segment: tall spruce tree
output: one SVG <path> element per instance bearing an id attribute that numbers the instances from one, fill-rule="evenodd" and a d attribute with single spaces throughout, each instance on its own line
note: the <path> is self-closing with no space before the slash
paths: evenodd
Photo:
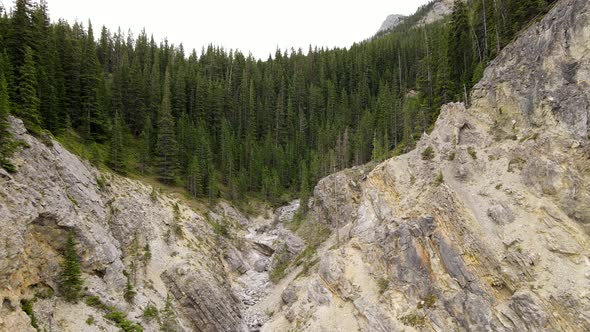
<path id="1" fill-rule="evenodd" d="M 158 130 L 156 146 L 158 172 L 158 176 L 161 181 L 167 184 L 171 184 L 174 182 L 177 168 L 177 145 L 175 137 L 175 130 L 174 119 L 172 115 L 170 96 L 170 73 L 166 69 L 164 85 L 164 90 L 161 105 L 158 114 Z"/>
<path id="2" fill-rule="evenodd" d="M 466 3 L 462 0 L 457 0 L 454 4 L 453 11 L 451 16 L 449 44 L 448 51 L 449 66 L 451 69 L 451 79 L 455 84 L 453 92 L 456 98 L 463 100 L 465 97 L 465 90 L 471 86 L 471 81 L 473 74 L 473 48 L 472 39 L 470 35 L 471 29 L 469 24 L 468 9 Z"/>
<path id="3" fill-rule="evenodd" d="M 11 135 L 8 130 L 9 128 L 8 117 L 10 109 L 8 91 L 7 83 L 2 72 L 0 70 L 0 167 L 2 167 L 8 171 L 12 172 L 16 171 L 14 167 L 8 160 L 10 154 L 12 149 L 12 144 Z"/>
<path id="4" fill-rule="evenodd" d="M 14 102 L 17 115 L 22 118 L 25 123 L 33 132 L 37 132 L 40 130 L 41 122 L 39 111 L 39 99 L 37 93 L 37 84 L 35 64 L 33 60 L 33 49 L 26 45 L 23 65 L 18 69 L 17 90 Z"/>
<path id="5" fill-rule="evenodd" d="M 113 126 L 111 132 L 109 160 L 108 162 L 110 167 L 114 170 L 125 175 L 126 171 L 125 138 L 126 133 L 125 128 L 124 121 L 119 113 L 115 113 L 115 116 L 113 122 Z"/>

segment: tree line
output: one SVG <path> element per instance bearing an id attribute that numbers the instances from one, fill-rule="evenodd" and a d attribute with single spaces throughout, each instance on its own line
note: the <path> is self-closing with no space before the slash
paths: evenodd
<path id="1" fill-rule="evenodd" d="M 156 175 L 163 183 L 183 185 L 193 196 L 215 198 L 221 195 L 234 199 L 253 194 L 274 202 L 297 195 L 308 195 L 314 182 L 333 171 L 389 157 L 393 149 L 404 151 L 411 149 L 418 138 L 433 125 L 442 103 L 467 99 L 470 88 L 480 79 L 487 64 L 526 24 L 546 11 L 552 0 L 456 0 L 451 17 L 423 26 L 415 26 L 433 4 L 429 3 L 395 29 L 344 49 L 278 50 L 264 62 L 237 51 L 211 45 L 199 51 L 186 52 L 182 45 L 171 45 L 165 40 L 157 42 L 143 30 L 136 37 L 132 32 L 110 31 L 104 26 L 97 34 L 90 23 L 50 22 L 46 1 L 17 0 L 11 11 L 3 10 L 0 19 L 0 160 L 5 168 L 14 171 L 7 158 L 10 153 L 6 117 L 9 112 L 21 118 L 33 135 L 48 131 L 57 137 L 72 133 L 82 141 L 92 160 L 107 165 L 117 172 Z"/>

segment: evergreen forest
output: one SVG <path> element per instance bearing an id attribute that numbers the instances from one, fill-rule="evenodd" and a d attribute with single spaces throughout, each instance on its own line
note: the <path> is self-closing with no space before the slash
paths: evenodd
<path id="1" fill-rule="evenodd" d="M 89 22 L 50 21 L 48 4 L 44 1 L 17 0 L 11 8 L 2 8 L 0 19 L 0 163 L 7 171 L 17 171 L 8 158 L 15 147 L 8 131 L 8 113 L 21 118 L 30 132 L 39 137 L 50 135 L 66 145 L 77 146 L 77 152 L 98 166 L 106 166 L 119 173 L 154 177 L 165 184 L 185 187 L 191 195 L 208 199 L 257 197 L 277 204 L 297 196 L 309 197 L 313 183 L 329 173 L 410 150 L 422 134 L 430 131 L 442 104 L 453 101 L 468 101 L 469 91 L 482 76 L 486 65 L 525 27 L 548 10 L 552 0 L 456 0 L 451 16 L 427 25 L 417 24 L 434 5 L 434 1 L 422 7 L 393 30 L 379 34 L 345 49 L 301 49 L 279 50 L 264 60 L 213 45 L 200 50 L 185 50 L 183 46 L 155 40 L 145 31 L 135 33 L 96 28 Z"/>

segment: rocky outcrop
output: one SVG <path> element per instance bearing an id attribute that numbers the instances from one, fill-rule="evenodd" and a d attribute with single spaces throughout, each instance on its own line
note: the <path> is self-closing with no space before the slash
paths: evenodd
<path id="1" fill-rule="evenodd" d="M 590 300 L 587 289 L 590 278 L 590 269 L 587 262 L 590 252 L 588 170 L 589 151 L 590 71 L 590 2 L 583 0 L 561 0 L 544 18 L 527 29 L 494 60 L 472 92 L 469 108 L 458 102 L 444 106 L 432 132 L 422 137 L 414 151 L 382 163 L 357 181 L 350 178 L 351 169 L 321 180 L 314 192 L 315 219 L 347 233 L 340 244 L 332 242 L 318 256 L 318 264 L 304 277 L 291 281 L 289 288 L 299 290 L 297 300 L 285 306 L 284 312 L 265 325 L 267 331 L 296 325 L 305 330 L 422 331 L 590 331 Z M 434 151 L 434 160 L 423 160 L 421 154 L 428 147 Z M 340 321 L 330 320 L 331 315 L 342 317 Z M 354 324 L 345 319 L 355 317 Z"/>
<path id="2" fill-rule="evenodd" d="M 11 117 L 12 136 L 24 146 L 14 155 L 13 161 L 19 170 L 12 175 L 0 169 L 0 266 L 0 298 L 3 304 L 0 310 L 0 330 L 25 330 L 31 327 L 29 318 L 21 309 L 21 299 L 34 299 L 33 310 L 41 329 L 56 331 L 71 331 L 98 328 L 113 329 L 113 322 L 101 317 L 107 314 L 101 309 L 85 305 L 83 300 L 77 304 L 65 303 L 59 295 L 58 278 L 66 236 L 73 231 L 79 244 L 77 248 L 81 259 L 86 296 L 96 296 L 104 303 L 125 313 L 128 319 L 143 325 L 146 330 L 159 330 L 158 323 L 141 318 L 148 304 L 164 310 L 166 299 L 170 298 L 178 328 L 202 331 L 244 331 L 246 327 L 242 320 L 238 299 L 232 295 L 230 284 L 231 279 L 218 248 L 223 246 L 226 240 L 217 236 L 204 217 L 194 211 L 177 199 L 158 193 L 158 189 L 109 173 L 101 172 L 70 153 L 54 140 L 46 139 L 44 144 L 28 134 L 20 120 Z M 124 298 L 128 277 L 135 294 L 132 302 Z M 232 215 L 228 212 L 223 215 L 236 224 L 243 223 L 243 216 Z M 226 211 L 231 210 L 222 204 L 215 210 Z M 92 326 L 84 323 L 91 316 Z"/>
<path id="3" fill-rule="evenodd" d="M 392 14 L 392 15 L 387 16 L 387 17 L 380 27 L 377 32 L 378 33 L 389 31 L 393 29 L 401 23 L 407 17 L 403 15 Z"/>
<path id="4" fill-rule="evenodd" d="M 432 7 L 426 14 L 418 23 L 419 26 L 428 24 L 442 19 L 446 16 L 451 14 L 453 9 L 453 5 L 455 0 L 436 0 L 432 5 Z"/>

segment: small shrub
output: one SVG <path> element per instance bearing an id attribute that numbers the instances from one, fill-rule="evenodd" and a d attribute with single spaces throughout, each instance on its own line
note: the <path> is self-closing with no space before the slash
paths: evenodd
<path id="1" fill-rule="evenodd" d="M 130 275 L 127 271 L 123 271 L 123 273 L 126 278 L 126 289 L 124 295 L 125 300 L 129 303 L 133 303 L 136 293 L 136 292 L 133 288 Z"/>
<path id="2" fill-rule="evenodd" d="M 139 325 L 134 323 L 128 319 L 127 320 L 126 314 L 120 311 L 116 310 L 112 310 L 104 315 L 105 319 L 112 321 L 118 327 L 125 332 L 142 332 L 143 328 Z"/>
<path id="3" fill-rule="evenodd" d="M 150 199 L 153 201 L 151 202 L 156 202 L 158 197 L 158 193 L 156 188 L 152 186 L 152 190 L 150 194 Z"/>
<path id="4" fill-rule="evenodd" d="M 389 286 L 389 280 L 386 278 L 381 278 L 377 280 L 377 284 L 379 289 L 379 293 L 382 294 L 386 291 Z"/>
<path id="5" fill-rule="evenodd" d="M 401 317 L 398 319 L 405 325 L 415 327 L 420 327 L 425 325 L 425 317 L 420 315 L 416 313 L 412 313 Z"/>
<path id="6" fill-rule="evenodd" d="M 440 184 L 444 183 L 444 177 L 441 170 L 439 172 L 435 179 L 434 180 L 434 184 L 435 186 L 439 186 Z"/>
<path id="7" fill-rule="evenodd" d="M 448 159 L 449 161 L 453 161 L 454 160 L 456 156 L 456 152 L 454 151 L 450 153 L 448 157 Z"/>
<path id="8" fill-rule="evenodd" d="M 176 331 L 177 325 L 176 314 L 173 307 L 172 298 L 170 295 L 168 295 L 166 301 L 164 308 L 160 314 L 161 319 L 160 322 L 160 327 L 162 331 Z"/>
<path id="9" fill-rule="evenodd" d="M 423 298 L 421 300 L 418 304 L 418 309 L 427 308 L 434 308 L 436 304 L 436 299 L 437 301 L 436 295 L 432 294 L 429 294 Z"/>
<path id="10" fill-rule="evenodd" d="M 85 322 L 86 322 L 87 325 L 93 325 L 95 321 L 95 318 L 94 317 L 90 315 L 89 317 L 88 315 L 88 317 Z"/>
<path id="11" fill-rule="evenodd" d="M 173 206 L 173 212 L 174 218 L 175 220 L 179 220 L 181 216 L 179 204 L 176 202 Z"/>
<path id="12" fill-rule="evenodd" d="M 306 213 L 300 208 L 295 213 L 292 218 L 291 222 L 286 225 L 288 229 L 292 231 L 292 232 L 296 232 L 300 227 L 305 220 Z"/>
<path id="13" fill-rule="evenodd" d="M 147 242 L 144 248 L 144 252 L 142 258 L 142 259 L 145 264 L 149 263 L 152 257 L 152 255 L 150 247 L 148 243 Z"/>
<path id="14" fill-rule="evenodd" d="M 468 147 L 468 152 L 471 157 L 475 160 L 477 159 L 477 154 L 474 148 L 472 147 Z"/>
<path id="15" fill-rule="evenodd" d="M 87 305 L 95 308 L 103 310 L 105 313 L 103 317 L 106 319 L 111 321 L 124 332 L 143 332 L 141 325 L 135 323 L 128 319 L 127 318 L 125 313 L 120 311 L 115 307 L 104 304 L 98 296 L 88 296 L 85 301 Z"/>
<path id="16" fill-rule="evenodd" d="M 211 226 L 212 226 L 215 233 L 216 234 L 222 236 L 226 238 L 229 238 L 229 230 L 226 224 L 215 221 L 211 222 Z"/>
<path id="17" fill-rule="evenodd" d="M 148 321 L 158 317 L 159 312 L 158 311 L 158 310 L 154 305 L 150 304 L 143 310 L 143 317 Z"/>
<path id="18" fill-rule="evenodd" d="M 511 159 L 508 166 L 508 172 L 514 172 L 516 169 L 522 171 L 526 162 L 525 160 L 519 157 L 513 159 Z"/>
<path id="19" fill-rule="evenodd" d="M 286 244 L 285 244 L 283 248 L 275 254 L 275 259 L 277 263 L 269 275 L 271 282 L 278 283 L 286 274 L 287 269 L 290 265 L 289 255 Z M 303 255 L 305 251 L 299 255 Z"/>
<path id="20" fill-rule="evenodd" d="M 35 328 L 37 331 L 41 331 L 37 320 L 33 310 L 33 304 L 35 300 L 36 299 L 22 299 L 21 302 L 21 307 L 22 309 L 29 317 L 31 321 L 31 326 Z"/>
<path id="21" fill-rule="evenodd" d="M 175 236 L 179 238 L 184 238 L 184 234 L 182 224 L 181 226 L 180 222 L 176 221 L 172 226 L 174 231 Z"/>
<path id="22" fill-rule="evenodd" d="M 98 296 L 87 296 L 85 302 L 88 306 L 97 308 L 102 309 L 106 306 L 102 303 L 102 302 Z"/>
<path id="23" fill-rule="evenodd" d="M 15 165 L 11 163 L 11 162 L 4 158 L 0 158 L 0 166 L 5 169 L 8 173 L 16 173 L 17 170 Z"/>
<path id="24" fill-rule="evenodd" d="M 265 310 L 265 314 L 269 317 L 272 317 L 274 314 L 274 310 L 268 308 Z"/>
<path id="25" fill-rule="evenodd" d="M 434 149 L 431 147 L 433 146 L 429 146 L 421 153 L 423 161 L 424 160 L 432 160 L 434 157 Z"/>
<path id="26" fill-rule="evenodd" d="M 106 178 L 101 174 L 100 176 L 96 178 L 97 185 L 100 190 L 104 190 L 104 189 L 106 186 Z"/>

